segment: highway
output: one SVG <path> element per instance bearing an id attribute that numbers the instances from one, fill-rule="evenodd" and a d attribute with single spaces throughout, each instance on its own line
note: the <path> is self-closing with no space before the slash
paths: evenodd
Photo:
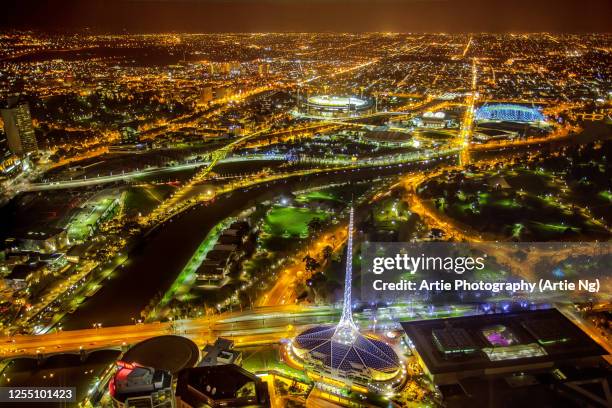
<path id="1" fill-rule="evenodd" d="M 20 191 L 41 191 L 82 187 L 104 184 L 126 180 L 130 180 L 145 176 L 149 176 L 168 173 L 210 165 L 211 161 L 193 161 L 193 162 L 164 167 L 152 167 L 141 170 L 129 172 L 105 175 L 97 177 L 68 180 L 46 182 L 32 183 L 27 184 L 20 188 Z M 282 155 L 249 155 L 247 156 L 235 156 L 222 159 L 218 163 L 232 163 L 246 161 L 255 161 L 260 160 L 264 161 L 277 160 L 284 160 L 287 158 Z"/>
<path id="2" fill-rule="evenodd" d="M 121 348 L 152 337 L 171 334 L 177 334 L 190 338 L 200 346 L 212 342 L 219 336 L 231 338 L 240 346 L 277 343 L 280 339 L 291 337 L 308 326 L 315 324 L 333 323 L 338 320 L 341 310 L 330 307 L 304 306 L 292 304 L 262 307 L 240 312 L 224 313 L 195 319 L 166 322 L 140 323 L 120 326 L 91 328 L 79 330 L 60 331 L 39 335 L 18 335 L 10 337 L 0 337 L 0 356 L 4 358 L 11 357 L 45 355 L 60 353 L 70 353 L 107 348 Z M 393 313 L 381 308 L 378 312 L 379 319 L 376 323 L 379 327 L 384 324 L 394 324 L 394 319 L 412 317 L 413 310 L 395 308 Z M 356 313 L 356 321 L 361 321 L 365 329 L 370 329 L 371 321 L 369 315 Z M 426 314 L 427 306 L 423 305 L 420 310 Z"/>
<path id="3" fill-rule="evenodd" d="M 310 310 L 293 306 L 278 308 L 270 308 L 258 313 L 244 312 L 244 314 L 230 313 L 190 320 L 169 322 L 139 323 L 129 325 L 54 332 L 41 335 L 18 335 L 10 337 L 1 337 L 0 342 L 0 355 L 4 357 L 70 352 L 122 346 L 136 343 L 145 339 L 157 336 L 175 333 L 191 338 L 200 344 L 204 344 L 220 335 L 226 335 L 238 334 L 236 340 L 245 344 L 249 344 L 278 338 L 277 332 L 283 333 L 283 328 L 295 321 L 295 317 L 311 316 L 312 320 L 304 319 L 313 322 L 321 319 L 322 312 L 318 310 Z M 265 326 L 262 330 L 255 327 L 260 326 L 265 322 Z M 298 310 L 302 310 L 303 314 L 299 315 Z"/>
<path id="4" fill-rule="evenodd" d="M 280 180 L 303 176 L 331 174 L 340 171 L 352 171 L 379 166 L 387 166 L 408 164 L 418 162 L 428 163 L 432 160 L 450 157 L 460 151 L 456 149 L 446 149 L 448 150 L 428 151 L 420 153 L 412 153 L 358 160 L 322 159 L 303 159 L 307 163 L 316 163 L 333 167 L 312 168 L 283 173 L 275 173 L 262 177 L 252 179 L 238 180 L 227 184 L 213 192 L 209 191 L 195 196 L 188 193 L 196 184 L 195 179 L 202 181 L 203 177 L 197 175 L 187 184 L 168 199 L 160 204 L 154 211 L 145 218 L 140 220 L 143 225 L 154 227 L 169 220 L 177 214 L 202 202 L 211 201 L 221 194 L 227 193 L 237 190 Z"/>
<path id="5" fill-rule="evenodd" d="M 20 335 L 9 337 L 0 337 L 0 357 L 5 358 L 23 357 L 64 353 L 76 353 L 108 348 L 124 348 L 149 338 L 171 334 L 181 335 L 191 339 L 201 347 L 221 336 L 233 339 L 238 346 L 246 346 L 277 343 L 284 338 L 290 338 L 311 325 L 333 323 L 338 320 L 341 311 L 332 307 L 304 306 L 292 304 L 262 307 L 240 312 L 228 312 L 195 319 L 164 322 L 142 323 L 120 326 L 104 327 L 67 331 L 58 331 L 41 335 Z M 355 320 L 365 330 L 371 330 L 389 325 L 395 325 L 399 320 L 419 318 L 431 315 L 430 305 L 417 303 L 406 306 L 397 306 L 375 310 L 375 319 L 372 319 L 372 311 L 355 313 Z M 587 323 L 567 304 L 558 304 L 557 308 L 609 352 L 612 352 L 612 346 L 591 325 Z M 457 312 L 467 316 L 476 312 L 470 305 L 449 306 Z"/>

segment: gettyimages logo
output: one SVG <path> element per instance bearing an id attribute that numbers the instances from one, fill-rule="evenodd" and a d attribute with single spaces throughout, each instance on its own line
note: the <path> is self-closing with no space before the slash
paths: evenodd
<path id="1" fill-rule="evenodd" d="M 445 257 L 437 256 L 426 256 L 424 253 L 419 256 L 410 256 L 406 253 L 402 254 L 399 253 L 394 256 L 388 257 L 374 257 L 372 261 L 372 272 L 378 276 L 386 271 L 394 271 L 415 274 L 420 271 L 424 272 L 439 271 L 451 271 L 457 274 L 462 274 L 467 271 L 482 270 L 485 268 L 485 261 L 486 255 L 476 257 L 468 256 L 449 256 Z"/>
<path id="2" fill-rule="evenodd" d="M 571 297 L 573 301 L 582 297 L 607 296 L 612 292 L 612 243 L 553 242 L 549 243 L 465 243 L 419 242 L 394 243 L 384 242 L 365 242 L 361 248 L 361 280 L 362 300 L 369 302 L 385 301 L 390 302 L 421 298 L 443 302 L 477 302 L 497 296 L 508 298 L 516 296 L 532 299 L 542 296 L 549 300 L 551 296 L 564 301 Z"/>

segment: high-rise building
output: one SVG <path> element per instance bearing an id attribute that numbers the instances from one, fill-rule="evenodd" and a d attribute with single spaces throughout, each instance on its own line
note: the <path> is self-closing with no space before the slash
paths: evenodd
<path id="1" fill-rule="evenodd" d="M 270 65 L 267 63 L 260 63 L 258 66 L 258 72 L 260 76 L 264 76 L 270 73 Z"/>
<path id="2" fill-rule="evenodd" d="M 7 178 L 12 176 L 18 173 L 21 168 L 21 161 L 15 154 L 11 152 L 6 135 L 3 131 L 0 131 L 0 178 Z"/>
<path id="3" fill-rule="evenodd" d="M 221 65 L 221 72 L 226 75 L 230 74 L 230 73 L 232 69 L 232 65 L 230 62 L 226 62 Z"/>
<path id="4" fill-rule="evenodd" d="M 8 146 L 11 152 L 19 156 L 24 156 L 30 154 L 35 154 L 39 151 L 34 131 L 32 120 L 28 103 L 22 100 L 17 96 L 13 96 L 8 99 L 7 107 L 1 111 L 4 124 L 4 128 L 7 138 Z"/>

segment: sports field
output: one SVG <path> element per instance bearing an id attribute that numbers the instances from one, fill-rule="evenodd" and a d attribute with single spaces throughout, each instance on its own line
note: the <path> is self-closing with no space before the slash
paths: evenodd
<path id="1" fill-rule="evenodd" d="M 272 236 L 290 238 L 288 237 L 297 236 L 304 238 L 308 236 L 308 224 L 313 218 L 319 218 L 323 223 L 329 218 L 329 214 L 324 211 L 303 208 L 291 207 L 283 207 L 279 206 L 271 209 L 265 217 L 264 231 Z"/>

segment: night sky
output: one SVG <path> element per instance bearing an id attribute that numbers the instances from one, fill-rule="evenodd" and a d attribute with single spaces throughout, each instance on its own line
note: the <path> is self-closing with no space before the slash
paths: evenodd
<path id="1" fill-rule="evenodd" d="M 354 32 L 371 31 L 422 32 L 612 32 L 612 0 L 263 0 L 39 0 L 3 0 L 0 12 L 0 27 L 5 28 L 29 28 L 70 31 L 86 28 L 99 32 L 221 32 L 316 31 Z"/>

